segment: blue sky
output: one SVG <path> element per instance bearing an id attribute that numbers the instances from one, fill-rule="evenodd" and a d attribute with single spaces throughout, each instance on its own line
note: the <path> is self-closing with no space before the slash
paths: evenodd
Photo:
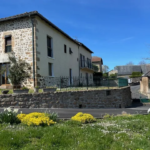
<path id="1" fill-rule="evenodd" d="M 119 65 L 124 65 L 131 61 L 135 64 L 137 64 L 145 58 L 150 56 L 150 1 L 148 0 L 15 0 L 9 1 L 0 0 L 0 18 L 18 14 L 31 11 L 36 10 L 72 37 L 77 39 L 91 49 L 95 53 L 92 55 L 102 57 L 104 64 L 109 66 L 110 70 Z"/>

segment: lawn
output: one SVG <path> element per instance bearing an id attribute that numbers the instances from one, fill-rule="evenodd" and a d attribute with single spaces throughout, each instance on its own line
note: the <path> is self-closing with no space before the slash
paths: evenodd
<path id="1" fill-rule="evenodd" d="M 42 127 L 38 126 L 36 127 L 30 126 L 30 127 L 20 124 L 18 125 L 0 124 L 0 150 L 138 150 L 136 149 L 143 150 L 150 150 L 150 115 L 138 115 L 132 116 L 120 116 L 98 120 L 94 123 L 86 124 L 82 124 L 77 122 L 69 121 L 60 121 L 56 124 L 52 126 Z"/>
<path id="2" fill-rule="evenodd" d="M 65 88 L 60 88 L 62 89 L 58 88 L 57 87 L 57 92 L 73 91 L 86 91 L 87 89 L 87 87 L 69 87 Z M 103 87 L 88 87 L 88 90 L 102 90 L 113 89 L 117 89 L 120 87 L 105 87 L 101 86 Z M 33 88 L 32 90 L 31 88 L 29 91 L 29 94 L 33 94 L 34 92 Z M 0 89 L 0 95 L 3 93 L 1 92 L 8 89 Z M 12 94 L 13 92 L 12 88 L 11 91 L 10 89 L 8 94 Z M 42 93 L 42 89 L 39 89 L 39 93 Z"/>

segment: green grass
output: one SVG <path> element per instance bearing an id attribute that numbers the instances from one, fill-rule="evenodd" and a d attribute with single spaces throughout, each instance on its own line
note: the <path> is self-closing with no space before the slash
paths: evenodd
<path id="1" fill-rule="evenodd" d="M 10 89 L 8 94 L 12 94 L 13 92 L 12 88 L 11 91 Z M 7 89 L 0 89 L 0 94 L 2 94 L 2 90 L 3 91 Z"/>
<path id="2" fill-rule="evenodd" d="M 58 88 L 57 88 L 56 92 L 60 92 L 71 91 L 83 91 L 87 90 L 87 87 L 69 87 L 67 88 L 60 88 L 62 89 Z M 114 89 L 118 89 L 118 87 L 88 87 L 88 90 L 99 90 Z M 33 88 L 32 90 L 31 88 L 29 91 L 29 94 L 33 94 L 34 92 Z M 2 94 L 2 90 L 3 91 L 8 89 L 0 89 L 0 94 Z M 12 94 L 13 92 L 12 88 L 11 91 L 10 89 L 8 94 Z M 41 89 L 39 89 L 39 93 L 42 93 L 44 91 Z"/>
<path id="3" fill-rule="evenodd" d="M 149 150 L 150 144 L 150 115 L 135 115 L 137 116 L 125 117 L 121 116 L 103 119 L 91 124 L 85 124 L 81 125 L 81 124 L 77 122 L 67 121 L 64 122 L 62 121 L 53 126 L 45 127 L 29 127 L 22 125 L 16 125 L 0 124 L 0 149 L 3 150 L 44 150 L 138 150 L 136 149 L 145 150 Z"/>

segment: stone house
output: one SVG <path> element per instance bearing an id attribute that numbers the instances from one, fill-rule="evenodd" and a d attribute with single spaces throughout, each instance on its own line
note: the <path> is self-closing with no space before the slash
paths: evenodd
<path id="1" fill-rule="evenodd" d="M 91 55 L 93 52 L 86 46 L 78 41 L 73 39 L 63 31 L 39 13 L 36 11 L 28 12 L 21 14 L 13 16 L 0 19 L 0 69 L 4 65 L 9 66 L 9 62 L 8 55 L 13 52 L 16 58 L 20 58 L 28 62 L 31 66 L 31 78 L 24 82 L 25 86 L 32 88 L 38 85 L 38 77 L 48 78 L 52 78 L 56 77 L 65 76 L 69 77 L 68 84 L 72 84 L 73 80 L 72 81 L 73 76 L 86 77 L 88 83 L 88 78 L 92 79 L 94 70 L 91 61 L 92 57 Z M 10 88 L 10 83 L 8 77 L 9 71 L 8 73 L 8 69 L 3 75 L 0 75 L 0 88 Z"/>

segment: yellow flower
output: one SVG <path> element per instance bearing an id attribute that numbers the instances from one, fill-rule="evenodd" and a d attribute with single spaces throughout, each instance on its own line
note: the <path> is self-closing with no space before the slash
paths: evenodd
<path id="1" fill-rule="evenodd" d="M 25 114 L 18 114 L 17 117 L 20 121 L 27 115 Z"/>
<path id="2" fill-rule="evenodd" d="M 71 118 L 71 120 L 78 121 L 82 123 L 87 123 L 96 121 L 95 120 L 95 118 L 90 114 L 80 112 L 78 113 L 74 116 Z"/>
<path id="3" fill-rule="evenodd" d="M 20 114 L 16 117 L 20 118 L 18 119 L 21 120 L 22 123 L 28 125 L 28 126 L 35 125 L 37 126 L 42 125 L 51 125 L 57 123 L 52 120 L 50 120 L 50 118 L 44 113 L 32 112 L 34 113 L 26 114 L 28 115 L 22 114 Z"/>

